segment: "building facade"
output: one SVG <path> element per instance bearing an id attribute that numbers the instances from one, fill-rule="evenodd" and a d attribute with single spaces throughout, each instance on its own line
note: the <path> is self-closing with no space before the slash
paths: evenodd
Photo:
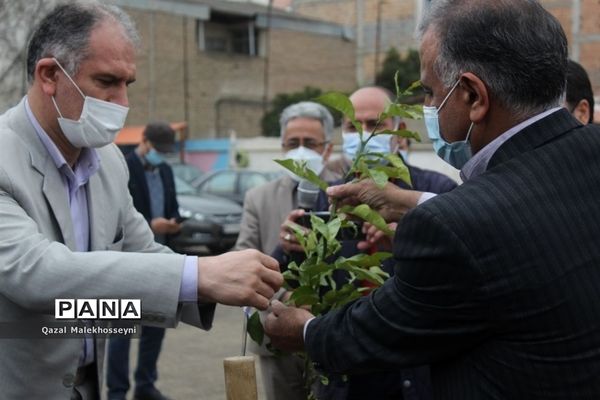
<path id="1" fill-rule="evenodd" d="M 318 18 L 343 25 L 355 31 L 356 43 L 356 77 L 359 85 L 373 83 L 376 69 L 381 66 L 387 50 L 393 46 L 402 54 L 411 48 L 416 49 L 418 45 L 414 34 L 424 11 L 432 0 L 288 0 L 287 9 L 312 18 Z M 589 73 L 598 104 L 600 99 L 600 0 L 541 0 L 542 5 L 559 19 L 569 40 L 571 58 L 582 64 Z"/>
<path id="2" fill-rule="evenodd" d="M 174 0 L 117 0 L 134 19 L 142 37 L 142 47 L 137 58 L 137 82 L 129 88 L 131 109 L 127 124 L 143 124 L 150 120 L 188 121 L 190 138 L 228 138 L 234 131 L 238 137 L 253 137 L 261 134 L 260 120 L 270 100 L 277 94 L 300 91 L 307 85 L 325 90 L 350 91 L 355 88 L 354 41 L 350 33 L 336 23 L 319 21 L 275 8 L 253 3 L 216 0 L 189 2 Z"/>

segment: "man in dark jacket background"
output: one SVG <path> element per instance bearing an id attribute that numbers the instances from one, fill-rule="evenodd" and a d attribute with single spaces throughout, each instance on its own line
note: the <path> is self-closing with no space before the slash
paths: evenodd
<path id="1" fill-rule="evenodd" d="M 135 150 L 126 155 L 126 159 L 130 174 L 128 186 L 135 208 L 145 217 L 153 232 L 157 242 L 168 245 L 169 235 L 176 234 L 180 230 L 178 206 L 172 169 L 164 160 L 162 154 L 173 152 L 175 133 L 168 123 L 160 122 L 152 122 L 145 128 L 142 141 Z M 165 328 L 143 326 L 139 346 L 137 367 L 134 375 L 135 381 L 134 399 L 139 400 L 167 400 L 154 385 L 158 377 L 157 370 L 157 363 L 165 333 Z M 129 357 L 130 339 L 118 337 L 110 340 L 108 353 L 107 374 L 108 400 L 124 400 L 129 387 Z"/>

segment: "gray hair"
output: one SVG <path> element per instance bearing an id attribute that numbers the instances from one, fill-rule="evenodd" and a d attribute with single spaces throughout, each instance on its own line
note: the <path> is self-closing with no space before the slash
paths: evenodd
<path id="1" fill-rule="evenodd" d="M 101 22 L 108 20 L 113 20 L 122 26 L 125 36 L 135 47 L 139 46 L 140 40 L 139 35 L 130 17 L 118 7 L 113 5 L 107 5 L 96 2 L 81 3 L 77 2 L 60 5 L 53 9 L 40 23 L 29 41 L 27 57 L 27 71 L 29 83 L 33 81 L 36 64 L 40 59 L 48 57 L 55 57 L 72 77 L 76 74 L 81 63 L 88 55 L 88 48 L 90 35 L 95 26 Z"/>
<path id="2" fill-rule="evenodd" d="M 560 105 L 565 88 L 568 54 L 567 39 L 559 22 L 535 0 L 435 0 L 420 27 L 420 36 L 430 29 L 438 40 L 438 56 L 433 64 L 434 71 L 447 88 L 451 87 L 463 72 L 472 72 L 485 82 L 493 98 L 517 117 L 523 118 Z"/>
<path id="3" fill-rule="evenodd" d="M 302 117 L 314 119 L 320 121 L 323 127 L 326 141 L 331 141 L 333 137 L 333 128 L 334 124 L 332 115 L 325 107 L 320 104 L 313 102 L 305 101 L 290 105 L 283 110 L 280 117 L 280 136 L 283 138 L 288 122 L 293 119 Z"/>

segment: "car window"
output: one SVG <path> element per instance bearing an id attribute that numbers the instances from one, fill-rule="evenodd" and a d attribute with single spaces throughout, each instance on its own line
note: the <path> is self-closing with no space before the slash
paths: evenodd
<path id="1" fill-rule="evenodd" d="M 236 174 L 234 171 L 226 171 L 221 173 L 216 174 L 207 180 L 203 186 L 201 190 L 208 192 L 219 195 L 229 194 L 233 194 L 235 190 L 235 186 Z"/>
<path id="2" fill-rule="evenodd" d="M 177 176 L 174 176 L 176 194 L 180 195 L 183 194 L 195 194 L 196 192 L 195 188 Z"/>
<path id="3" fill-rule="evenodd" d="M 195 166 L 190 164 L 183 164 L 177 163 L 179 164 L 171 164 L 174 175 L 188 183 L 190 183 L 198 179 L 204 174 L 202 170 Z"/>
<path id="4" fill-rule="evenodd" d="M 266 176 L 262 174 L 258 173 L 244 173 L 240 178 L 240 190 L 242 195 L 246 193 L 246 191 L 254 187 L 268 182 L 268 180 Z"/>

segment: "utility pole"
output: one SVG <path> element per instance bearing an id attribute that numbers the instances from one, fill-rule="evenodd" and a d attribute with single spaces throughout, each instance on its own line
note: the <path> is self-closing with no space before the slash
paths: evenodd
<path id="1" fill-rule="evenodd" d="M 374 81 L 375 81 L 377 74 L 379 70 L 379 62 L 381 47 L 381 15 L 382 5 L 385 0 L 378 0 L 377 7 L 376 31 L 375 38 L 375 56 L 374 77 Z"/>
<path id="2" fill-rule="evenodd" d="M 189 63 L 188 48 L 188 41 L 187 37 L 188 31 L 188 17 L 183 16 L 182 32 L 183 60 L 183 87 L 184 107 L 183 107 L 185 126 L 183 129 L 183 137 L 180 137 L 180 161 L 184 162 L 185 144 L 185 140 L 188 138 L 189 132 L 190 119 L 189 104 L 190 99 L 188 61 Z"/>
<path id="3" fill-rule="evenodd" d="M 580 44 L 581 22 L 581 0 L 572 0 L 571 11 L 571 31 L 572 35 L 571 44 L 571 57 L 574 61 L 579 62 L 580 54 Z"/>
<path id="4" fill-rule="evenodd" d="M 364 54 L 364 0 L 356 0 L 355 6 L 356 10 L 356 77 L 358 87 L 365 85 L 364 72 L 364 62 L 363 58 Z"/>
<path id="5" fill-rule="evenodd" d="M 267 26 L 266 30 L 265 51 L 264 75 L 263 78 L 263 113 L 267 113 L 268 109 L 269 78 L 270 52 L 271 23 L 272 17 L 273 4 L 273 0 L 269 0 L 268 8 L 267 13 Z"/>

